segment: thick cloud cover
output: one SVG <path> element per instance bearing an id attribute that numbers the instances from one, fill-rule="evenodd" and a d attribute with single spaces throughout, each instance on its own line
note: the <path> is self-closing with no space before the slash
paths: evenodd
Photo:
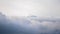
<path id="1" fill-rule="evenodd" d="M 6 17 L 8 16 L 2 15 L 0 12 L 0 34 L 60 34 L 60 19 L 58 18 L 43 18 L 35 16 L 30 16 L 26 17 L 14 18 L 16 17 L 9 19 L 11 18 Z"/>
<path id="2" fill-rule="evenodd" d="M 49 16 L 60 17 L 60 0 L 0 0 L 0 12 L 2 12 L 8 16 L 23 16 L 21 15 L 26 16 L 28 15 L 26 14 L 30 15 L 43 16 Z"/>

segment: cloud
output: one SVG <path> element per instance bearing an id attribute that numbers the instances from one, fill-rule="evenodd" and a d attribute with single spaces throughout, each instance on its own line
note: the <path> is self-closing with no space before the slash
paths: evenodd
<path id="1" fill-rule="evenodd" d="M 33 14 L 31 15 L 44 16 L 51 16 L 60 17 L 60 1 L 58 0 L 0 0 L 0 11 L 7 15 L 8 16 L 21 16 L 22 13 L 23 16 L 28 13 L 29 13 L 29 15 Z M 25 13 L 25 12 L 26 12 L 27 13 Z"/>
<path id="2" fill-rule="evenodd" d="M 4 33 L 9 34 L 9 33 L 14 34 L 55 34 L 53 33 L 58 34 L 60 33 L 60 22 L 56 20 L 58 20 L 57 18 L 55 21 L 55 17 L 53 20 L 56 22 L 54 22 L 51 21 L 52 19 L 42 18 L 44 19 L 41 18 L 40 20 L 40 16 L 39 19 L 37 15 L 37 17 L 21 17 L 17 19 L 18 18 L 14 19 L 16 18 L 12 19 L 11 19 L 4 15 L 0 14 L 0 34 L 3 34 L 1 33 L 6 34 Z M 42 22 L 39 21 L 41 20 Z"/>

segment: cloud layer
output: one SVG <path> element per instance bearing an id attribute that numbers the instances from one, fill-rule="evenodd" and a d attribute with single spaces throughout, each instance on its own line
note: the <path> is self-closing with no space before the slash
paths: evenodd
<path id="1" fill-rule="evenodd" d="M 27 14 L 31 15 L 32 13 L 32 15 L 41 16 L 51 16 L 60 17 L 60 0 L 0 0 L 0 11 L 7 15 L 8 16 L 22 16 L 23 15 L 24 17 L 25 13 L 27 16 Z"/>
<path id="2" fill-rule="evenodd" d="M 27 17 L 23 17 L 11 19 L 4 15 L 0 14 L 0 34 L 60 34 L 60 19 L 54 18 L 55 19 L 48 18 L 50 19 L 38 17 L 31 16 Z"/>

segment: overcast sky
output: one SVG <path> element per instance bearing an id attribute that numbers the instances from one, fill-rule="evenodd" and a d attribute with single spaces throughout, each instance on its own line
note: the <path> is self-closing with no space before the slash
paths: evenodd
<path id="1" fill-rule="evenodd" d="M 8 16 L 27 16 L 31 15 L 42 16 L 49 16 L 60 17 L 60 0 L 0 0 L 0 11 L 2 12 Z"/>

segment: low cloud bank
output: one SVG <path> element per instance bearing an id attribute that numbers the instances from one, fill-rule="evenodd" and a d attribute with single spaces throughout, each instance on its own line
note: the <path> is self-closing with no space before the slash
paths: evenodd
<path id="1" fill-rule="evenodd" d="M 49 18 L 50 19 L 44 18 L 32 17 L 21 17 L 17 19 L 18 18 L 14 19 L 9 19 L 7 16 L 0 14 L 0 34 L 60 34 L 60 19 L 57 19 L 53 18 L 55 19 Z"/>

